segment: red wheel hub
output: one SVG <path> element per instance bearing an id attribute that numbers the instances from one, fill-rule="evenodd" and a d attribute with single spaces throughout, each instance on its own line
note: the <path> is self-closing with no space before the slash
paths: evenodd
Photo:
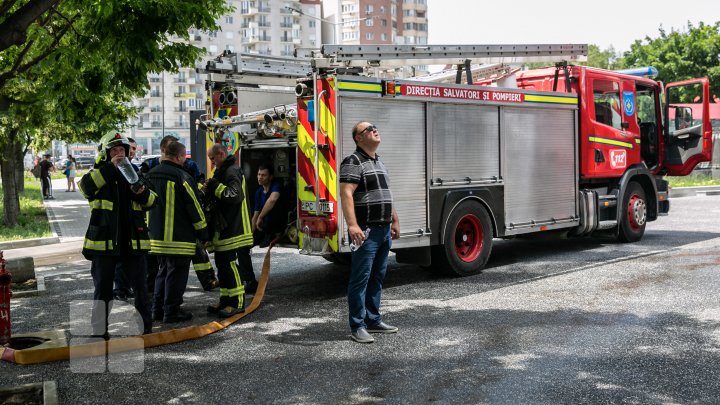
<path id="1" fill-rule="evenodd" d="M 636 194 L 633 194 L 628 201 L 627 210 L 628 223 L 633 230 L 638 230 L 646 223 L 647 217 L 647 209 L 645 201 Z"/>
<path id="2" fill-rule="evenodd" d="M 482 250 L 484 238 L 483 237 L 483 229 L 479 219 L 475 215 L 468 214 L 461 218 L 455 230 L 455 248 L 457 256 L 460 260 L 470 263 L 477 259 Z"/>

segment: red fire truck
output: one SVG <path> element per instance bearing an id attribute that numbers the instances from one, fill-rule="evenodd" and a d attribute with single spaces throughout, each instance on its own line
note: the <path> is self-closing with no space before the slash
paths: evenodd
<path id="1" fill-rule="evenodd" d="M 275 137 L 246 139 L 238 134 L 243 165 L 250 167 L 258 161 L 280 155 L 293 193 L 288 212 L 298 232 L 297 245 L 303 253 L 321 255 L 336 262 L 347 259 L 350 249 L 338 191 L 340 161 L 356 149 L 350 135 L 353 124 L 366 120 L 378 126 L 383 140 L 378 153 L 390 172 L 391 187 L 401 226 L 400 239 L 392 242 L 397 261 L 420 264 L 461 276 L 479 273 L 490 256 L 493 239 L 552 231 L 580 237 L 599 231 L 613 232 L 624 243 L 641 240 L 647 223 L 669 212 L 667 175 L 687 175 L 698 163 L 711 160 L 712 140 L 708 103 L 710 97 L 707 79 L 696 79 L 665 85 L 649 78 L 558 62 L 555 67 L 514 73 L 511 87 L 480 86 L 472 84 L 441 84 L 409 79 L 382 78 L 378 71 L 388 67 L 449 62 L 458 65 L 458 82 L 463 65 L 469 73 L 470 63 L 502 62 L 515 63 L 538 60 L 581 61 L 587 47 L 580 45 L 347 46 L 327 45 L 311 57 L 310 71 L 297 81 L 296 131 Z M 208 119 L 208 129 L 232 133 L 232 119 Z"/>

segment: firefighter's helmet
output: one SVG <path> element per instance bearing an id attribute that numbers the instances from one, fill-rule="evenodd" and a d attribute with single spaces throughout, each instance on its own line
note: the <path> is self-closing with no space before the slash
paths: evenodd
<path id="1" fill-rule="evenodd" d="M 99 147 L 99 151 L 97 161 L 98 163 L 107 160 L 109 157 L 109 150 L 117 146 L 123 146 L 125 150 L 125 155 L 129 157 L 130 146 L 129 142 L 126 137 L 116 131 L 112 131 L 107 133 L 101 138 Z"/>

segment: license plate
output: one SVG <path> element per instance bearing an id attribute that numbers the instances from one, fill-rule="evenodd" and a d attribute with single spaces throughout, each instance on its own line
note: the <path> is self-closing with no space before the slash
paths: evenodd
<path id="1" fill-rule="evenodd" d="M 309 212 L 316 212 L 316 203 L 313 201 L 301 201 L 301 210 Z M 320 212 L 329 213 L 333 212 L 333 202 L 319 202 Z"/>

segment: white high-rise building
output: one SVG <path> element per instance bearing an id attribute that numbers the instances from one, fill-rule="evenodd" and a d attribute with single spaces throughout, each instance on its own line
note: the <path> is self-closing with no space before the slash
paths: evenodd
<path id="1" fill-rule="evenodd" d="M 214 57 L 226 50 L 230 51 L 278 56 L 292 56 L 295 48 L 317 48 L 322 41 L 320 20 L 322 13 L 321 0 L 227 0 L 228 5 L 235 7 L 234 11 L 217 20 L 221 30 L 214 32 L 191 31 L 189 39 L 192 44 L 206 49 L 208 58 Z M 131 127 L 124 133 L 136 139 L 141 154 L 158 154 L 160 139 L 166 135 L 173 135 L 189 146 L 190 125 L 189 110 L 205 109 L 206 95 L 204 84 L 204 75 L 195 74 L 195 67 L 181 68 L 178 73 L 151 74 L 148 78 L 150 87 L 144 98 L 136 99 L 134 104 L 142 110 L 131 122 Z"/>

